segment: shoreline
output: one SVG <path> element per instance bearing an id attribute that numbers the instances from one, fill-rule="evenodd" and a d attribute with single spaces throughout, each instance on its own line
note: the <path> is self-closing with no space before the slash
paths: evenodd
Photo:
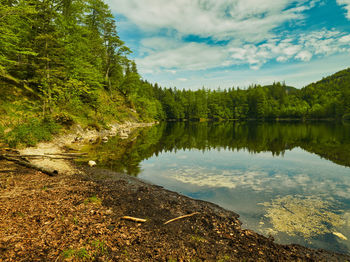
<path id="1" fill-rule="evenodd" d="M 52 168 L 54 166 L 61 168 L 58 177 L 51 178 L 41 173 L 3 161 L 7 166 L 20 170 L 20 174 L 29 177 L 21 181 L 22 177 L 15 177 L 8 171 L 14 181 L 14 186 L 10 185 L 10 194 L 5 187 L 2 199 L 9 203 L 17 203 L 19 198 L 35 191 L 38 195 L 55 192 L 63 198 L 57 200 L 56 209 L 83 209 L 82 213 L 74 216 L 66 215 L 71 221 L 69 226 L 78 227 L 74 221 L 78 219 L 87 223 L 71 240 L 67 240 L 64 235 L 71 232 L 63 227 L 62 236 L 57 236 L 59 245 L 55 247 L 45 244 L 47 249 L 46 259 L 57 257 L 57 261 L 65 261 L 64 252 L 72 250 L 70 258 L 83 260 L 77 252 L 85 249 L 90 259 L 99 257 L 103 261 L 111 261 L 115 260 L 126 261 L 189 261 L 194 258 L 203 261 L 263 261 L 269 260 L 278 261 L 350 261 L 350 256 L 321 250 L 315 250 L 297 245 L 282 245 L 274 243 L 273 238 L 267 238 L 247 229 L 242 229 L 238 214 L 208 202 L 190 198 L 130 176 L 94 167 L 78 167 L 65 160 L 38 160 L 36 164 L 40 163 L 46 167 Z M 63 152 L 68 142 L 75 141 L 78 133 L 57 137 L 53 142 L 40 144 L 37 149 L 23 149 L 21 153 L 42 153 L 46 150 Z M 120 125 L 111 131 L 80 133 L 84 139 L 76 143 L 82 144 L 93 139 L 102 139 L 109 134 L 129 132 L 136 128 L 155 124 L 133 124 Z M 36 198 L 42 204 L 34 215 L 41 214 L 40 223 L 57 224 L 62 227 L 62 222 L 59 214 L 53 218 L 42 209 L 50 204 L 51 199 L 48 195 L 44 200 Z M 14 240 L 8 232 L 4 237 L 0 237 L 0 262 L 8 250 L 7 246 L 23 245 L 23 240 L 10 242 Z M 123 215 L 146 219 L 146 224 L 122 220 Z M 90 241 L 100 241 L 108 252 L 102 254 L 100 248 L 96 251 Z M 164 222 L 174 218 L 190 214 L 195 212 L 199 213 L 164 226 Z M 33 243 L 29 249 L 36 260 L 39 256 L 36 247 Z M 99 227 L 100 233 L 95 233 L 97 240 L 89 240 L 93 229 Z M 4 219 L 7 215 L 1 212 L 0 222 L 6 223 Z M 73 198 L 76 202 L 65 203 L 66 198 Z M 29 205 L 37 204 L 25 198 L 21 201 L 30 201 Z M 51 189 L 42 191 L 42 184 Z M 16 190 L 16 183 L 22 185 Z M 19 210 L 8 213 L 24 212 Z M 59 188 L 64 183 L 63 191 Z M 23 217 L 18 219 L 23 223 Z M 27 237 L 29 232 L 23 232 Z M 60 207 L 62 201 L 65 205 Z M 5 182 L 0 181 L 0 186 Z M 28 190 L 22 189 L 28 186 Z M 18 258 L 15 252 L 14 258 Z M 26 258 L 30 258 L 28 253 Z"/>

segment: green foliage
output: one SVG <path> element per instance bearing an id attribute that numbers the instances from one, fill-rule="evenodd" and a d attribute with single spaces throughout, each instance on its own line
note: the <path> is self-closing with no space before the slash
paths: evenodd
<path id="1" fill-rule="evenodd" d="M 204 89 L 195 91 L 171 89 L 162 89 L 157 86 L 152 86 L 154 95 L 161 103 L 165 114 L 165 119 L 188 119 L 197 120 L 202 118 L 211 119 L 235 119 L 239 120 L 250 119 L 259 119 L 263 120 L 272 119 L 327 119 L 325 118 L 340 119 L 345 114 L 350 112 L 350 68 L 337 73 L 318 82 L 311 84 L 300 90 L 285 85 L 278 82 L 267 86 L 251 86 L 245 90 L 231 88 L 226 90 L 208 90 Z"/>
<path id="2" fill-rule="evenodd" d="M 5 127 L 0 124 L 0 139 L 1 141 L 4 137 L 4 135 Z"/>
<path id="3" fill-rule="evenodd" d="M 96 255 L 103 255 L 108 253 L 107 247 L 105 243 L 103 241 L 97 240 L 93 240 L 95 241 L 91 241 L 93 242 L 91 243 L 93 247 L 96 251 L 95 252 Z"/>
<path id="4" fill-rule="evenodd" d="M 23 119 L 44 118 L 53 118 L 62 125 L 68 126 L 76 122 L 97 129 L 105 128 L 108 122 L 126 119 L 149 121 L 154 120 L 169 120 L 234 119 L 238 120 L 255 119 L 263 120 L 287 118 L 292 119 L 322 119 L 326 118 L 347 119 L 350 112 L 350 69 L 344 70 L 300 90 L 278 83 L 266 86 L 255 85 L 243 90 L 232 88 L 212 91 L 203 88 L 197 91 L 172 89 L 163 89 L 140 78 L 135 62 L 127 58 L 131 51 L 118 36 L 117 28 L 111 11 L 103 0 L 45 0 L 17 0 L 15 1 L 0 1 L 0 110 L 5 124 L 13 130 L 6 135 L 0 129 L 0 137 L 5 135 L 5 140 L 12 145 L 34 145 L 37 141 L 47 140 L 55 129 L 50 123 L 30 120 L 23 123 Z"/>
<path id="5" fill-rule="evenodd" d="M 69 259 L 74 258 L 85 261 L 85 260 L 89 260 L 91 258 L 88 252 L 85 248 L 82 248 L 78 250 L 73 249 L 69 249 L 62 252 L 61 256 L 65 259 Z"/>
<path id="6" fill-rule="evenodd" d="M 350 113 L 345 114 L 343 116 L 343 120 L 348 121 L 350 121 Z M 1 133 L 1 128 L 0 131 Z"/>
<path id="7" fill-rule="evenodd" d="M 86 204 L 91 203 L 100 205 L 102 202 L 102 200 L 96 196 L 91 196 L 93 197 L 90 197 L 84 200 L 85 205 Z"/>
<path id="8" fill-rule="evenodd" d="M 21 144 L 25 146 L 33 146 L 42 141 L 47 141 L 51 139 L 52 134 L 56 134 L 60 129 L 60 125 L 59 125 L 51 119 L 45 119 L 41 120 L 37 119 L 31 119 L 26 122 L 22 124 L 16 125 L 10 132 L 5 135 L 5 140 L 11 147 L 15 147 Z"/>
<path id="9" fill-rule="evenodd" d="M 45 1 L 35 0 L 19 0 L 15 1 L 0 1 L 0 98 L 6 105 L 15 102 L 23 105 L 30 102 L 32 107 L 22 111 L 32 113 L 31 117 L 53 117 L 60 123 L 64 125 L 70 125 L 74 122 L 88 122 L 103 126 L 107 121 L 128 118 L 131 105 L 129 96 L 136 94 L 142 84 L 135 63 L 126 57 L 131 52 L 119 38 L 113 16 L 107 5 L 101 0 L 84 1 L 80 0 L 49 0 Z M 17 127 L 9 140 L 13 144 L 17 144 L 23 140 L 28 129 L 37 129 L 38 124 L 30 123 Z M 35 144 L 37 134 L 23 142 L 27 144 Z M 12 107 L 5 112 L 13 111 L 17 115 L 17 108 Z M 13 122 L 14 117 L 8 116 L 7 122 Z M 0 111 L 4 107 L 1 102 Z M 149 116 L 155 115 L 151 111 Z"/>

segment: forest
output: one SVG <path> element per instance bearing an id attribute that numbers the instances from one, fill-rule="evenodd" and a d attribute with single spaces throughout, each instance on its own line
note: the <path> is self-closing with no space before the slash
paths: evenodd
<path id="1" fill-rule="evenodd" d="M 195 91 L 161 87 L 156 83 L 150 83 L 142 78 L 138 72 L 137 65 L 128 57 L 132 52 L 119 37 L 115 19 L 107 4 L 100 0 L 0 0 L 0 138 L 15 145 L 29 134 L 33 137 L 27 144 L 34 144 L 38 141 L 46 139 L 62 127 L 76 123 L 98 129 L 107 127 L 109 122 L 130 119 L 136 121 L 171 120 L 227 120 L 326 119 L 350 119 L 350 69 L 344 70 L 301 89 L 297 89 L 278 82 L 267 86 L 253 85 L 246 88 L 233 87 L 214 90 L 203 88 Z"/>

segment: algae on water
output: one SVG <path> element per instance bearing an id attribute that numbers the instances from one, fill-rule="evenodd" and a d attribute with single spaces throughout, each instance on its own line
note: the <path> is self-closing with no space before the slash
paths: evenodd
<path id="1" fill-rule="evenodd" d="M 329 211 L 332 204 L 330 201 L 326 201 L 316 197 L 285 196 L 280 198 L 275 199 L 270 203 L 261 204 L 267 208 L 265 217 L 269 218 L 273 228 L 270 232 L 284 232 L 291 236 L 300 235 L 306 239 L 314 237 L 321 234 L 332 233 L 336 227 L 342 226 L 343 222 L 340 214 Z"/>

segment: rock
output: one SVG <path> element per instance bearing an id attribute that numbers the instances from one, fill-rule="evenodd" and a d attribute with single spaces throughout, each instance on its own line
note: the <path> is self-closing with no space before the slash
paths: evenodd
<path id="1" fill-rule="evenodd" d="M 108 143 L 108 136 L 107 138 L 106 136 L 102 138 L 102 142 L 106 143 L 107 141 Z"/>
<path id="2" fill-rule="evenodd" d="M 91 160 L 88 162 L 88 164 L 91 168 L 92 167 L 97 165 L 95 161 Z"/>

